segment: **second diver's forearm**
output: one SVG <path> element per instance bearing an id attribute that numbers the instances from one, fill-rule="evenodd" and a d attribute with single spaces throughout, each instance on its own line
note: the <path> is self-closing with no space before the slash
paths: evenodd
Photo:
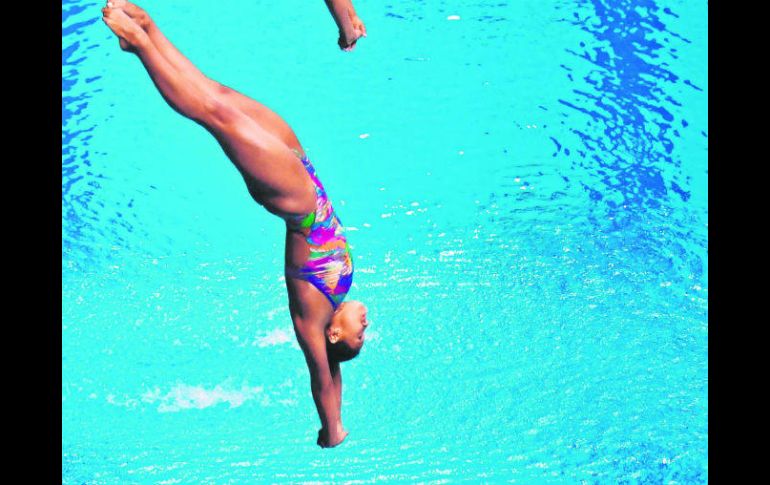
<path id="1" fill-rule="evenodd" d="M 325 0 L 326 5 L 333 17 L 340 31 L 348 34 L 352 33 L 354 29 L 352 19 L 355 15 L 355 11 L 350 0 Z"/>

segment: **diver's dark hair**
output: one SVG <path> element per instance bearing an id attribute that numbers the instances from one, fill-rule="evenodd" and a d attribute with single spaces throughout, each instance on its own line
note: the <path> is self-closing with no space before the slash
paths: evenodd
<path id="1" fill-rule="evenodd" d="M 360 353 L 360 348 L 356 349 L 351 348 L 347 343 L 341 340 L 334 344 L 329 343 L 327 339 L 327 354 L 330 360 L 337 362 L 346 362 L 356 357 Z"/>

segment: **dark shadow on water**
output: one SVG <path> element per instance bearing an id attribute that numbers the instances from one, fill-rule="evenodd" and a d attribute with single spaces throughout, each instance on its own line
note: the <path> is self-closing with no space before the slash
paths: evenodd
<path id="1" fill-rule="evenodd" d="M 635 212 L 618 210 L 623 207 L 659 209 L 673 193 L 686 202 L 690 195 L 676 173 L 670 176 L 671 168 L 666 166 L 680 167 L 682 161 L 672 156 L 677 121 L 670 107 L 682 105 L 667 92 L 681 79 L 667 68 L 666 57 L 671 55 L 664 46 L 674 34 L 668 31 L 658 15 L 659 9 L 653 1 L 634 1 L 610 2 L 592 0 L 578 2 L 583 10 L 593 9 L 583 17 L 574 12 L 573 24 L 592 35 L 596 40 L 595 45 L 587 46 L 582 42 L 579 50 L 566 49 L 574 56 L 593 65 L 583 80 L 592 90 L 573 89 L 573 99 L 559 99 L 560 104 L 590 117 L 585 127 L 574 127 L 570 130 L 582 140 L 582 146 L 577 150 L 579 158 L 572 163 L 596 173 L 601 184 L 586 186 L 595 200 L 603 200 L 610 216 L 615 216 L 616 224 L 622 225 Z"/>
<path id="2" fill-rule="evenodd" d="M 591 37 L 574 45 L 566 45 L 563 50 L 574 60 L 559 64 L 572 87 L 569 95 L 557 98 L 561 131 L 550 136 L 554 150 L 547 155 L 560 158 L 569 169 L 553 175 L 564 180 L 566 187 L 551 187 L 553 193 L 573 196 L 564 209 L 580 218 L 586 239 L 591 239 L 595 249 L 603 252 L 630 251 L 629 257 L 657 272 L 698 281 L 706 277 L 707 211 L 705 201 L 692 199 L 692 174 L 705 170 L 705 155 L 698 153 L 692 160 L 676 146 L 684 135 L 705 145 L 699 134 L 687 131 L 691 122 L 686 119 L 694 103 L 707 103 L 706 94 L 699 86 L 675 72 L 679 48 L 693 42 L 668 28 L 666 24 L 678 15 L 650 0 L 576 0 L 563 3 L 556 9 L 565 21 Z M 523 193 L 515 195 L 516 206 L 511 207 L 511 215 L 525 207 L 543 213 L 563 209 L 548 201 Z"/>
<path id="3" fill-rule="evenodd" d="M 100 4 L 78 0 L 63 0 L 62 5 L 62 225 L 62 261 L 71 269 L 82 266 L 93 260 L 95 243 L 121 244 L 124 240 L 120 233 L 133 231 L 121 212 L 111 214 L 99 196 L 106 176 L 98 172 L 92 165 L 94 153 L 90 146 L 96 124 L 89 115 L 89 105 L 94 96 L 101 91 L 100 86 L 101 76 L 85 77 L 80 70 L 83 63 L 87 58 L 87 51 L 99 46 L 85 35 L 99 20 Z"/>

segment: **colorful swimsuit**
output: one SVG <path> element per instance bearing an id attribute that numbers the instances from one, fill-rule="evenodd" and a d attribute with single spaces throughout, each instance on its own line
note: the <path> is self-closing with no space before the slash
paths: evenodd
<path id="1" fill-rule="evenodd" d="M 314 168 L 306 156 L 299 157 L 314 184 L 316 193 L 316 210 L 304 216 L 291 216 L 285 217 L 287 228 L 302 233 L 305 237 L 310 250 L 308 259 L 301 268 L 286 267 L 286 275 L 308 281 L 321 291 L 329 300 L 335 310 L 342 302 L 351 287 L 353 272 L 353 264 L 349 246 L 344 235 L 345 231 L 328 198 L 324 188 L 317 176 Z"/>

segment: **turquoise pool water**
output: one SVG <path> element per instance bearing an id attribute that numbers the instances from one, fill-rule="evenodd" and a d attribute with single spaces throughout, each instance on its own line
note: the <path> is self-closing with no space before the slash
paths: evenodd
<path id="1" fill-rule="evenodd" d="M 100 18 L 101 3 L 76 0 L 62 2 L 62 483 L 68 483 L 706 483 L 708 479 L 708 385 L 707 2 L 698 1 L 420 1 L 355 3 L 370 33 L 351 54 L 336 49 L 336 30 L 323 2 L 201 1 L 142 3 L 178 47 L 208 75 L 267 104 L 293 125 L 347 227 L 357 267 L 351 297 L 370 306 L 370 339 L 358 359 L 344 365 L 343 420 L 350 434 L 341 447 L 323 451 L 314 444 L 318 425 L 302 354 L 294 340 L 282 275 L 283 223 L 254 204 L 215 141 L 201 128 L 167 108 L 136 58 L 121 51 Z"/>

